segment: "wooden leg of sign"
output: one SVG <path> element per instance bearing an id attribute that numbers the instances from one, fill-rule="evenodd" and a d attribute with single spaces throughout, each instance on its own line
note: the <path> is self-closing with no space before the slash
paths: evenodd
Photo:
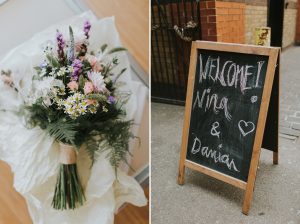
<path id="1" fill-rule="evenodd" d="M 278 164 L 278 153 L 279 155 L 278 150 L 277 152 L 273 152 L 273 164 L 276 165 Z"/>
<path id="2" fill-rule="evenodd" d="M 260 154 L 261 149 L 259 148 L 254 148 L 254 150 L 252 154 L 252 159 L 249 172 L 248 179 L 246 187 L 246 191 L 245 193 L 243 206 L 242 210 L 243 214 L 248 215 L 252 199 L 254 188 L 256 178 L 256 174 L 258 166 Z"/>
<path id="3" fill-rule="evenodd" d="M 252 199 L 254 189 L 255 181 L 255 174 L 253 179 L 252 177 L 250 181 L 248 177 L 248 182 L 246 186 L 246 191 L 245 193 L 243 205 L 242 212 L 243 214 L 248 215 Z"/>
<path id="4" fill-rule="evenodd" d="M 278 124 L 279 118 L 279 110 L 280 112 L 279 105 L 280 87 L 280 52 L 277 59 L 277 64 L 275 72 L 275 75 L 273 83 L 276 83 L 274 84 L 273 84 L 273 88 L 277 89 L 276 100 L 276 108 L 277 112 L 276 121 L 277 126 L 276 131 L 276 150 L 273 151 L 273 164 L 276 165 L 278 164 L 279 158 L 279 128 Z"/>
<path id="5" fill-rule="evenodd" d="M 182 161 L 182 159 L 180 159 L 179 169 L 178 178 L 178 183 L 179 185 L 183 185 L 184 184 L 185 170 L 185 166 L 184 164 L 185 160 Z"/>
<path id="6" fill-rule="evenodd" d="M 256 135 L 252 154 L 252 158 L 247 182 L 246 189 L 243 206 L 242 212 L 246 215 L 248 215 L 249 210 L 253 194 L 256 176 L 259 160 L 262 143 L 264 132 L 266 121 L 268 108 L 267 106 L 262 108 L 263 112 L 263 114 L 261 110 L 259 115 Z M 273 85 L 266 85 L 263 87 L 267 89 L 266 93 L 264 89 L 262 100 L 263 99 L 261 104 L 265 103 L 269 105 L 269 99 L 271 94 L 272 86 Z M 274 51 L 270 56 L 269 63 L 275 63 L 277 61 L 278 51 L 276 52 Z M 270 75 L 268 76 L 267 74 L 266 78 L 269 83 L 273 83 L 273 80 L 274 76 Z M 274 119 L 275 121 L 276 126 L 278 127 L 276 123 L 276 119 Z M 275 138 L 279 135 L 275 134 Z M 278 150 L 278 147 L 274 148 Z M 277 145 L 278 141 L 278 139 L 276 143 Z M 272 72 L 275 72 L 275 68 L 274 71 Z M 276 131 L 277 133 L 277 128 Z"/>
<path id="7" fill-rule="evenodd" d="M 280 53 L 277 60 L 277 65 L 275 71 L 274 79 L 272 87 L 271 97 L 270 99 L 266 122 L 265 127 L 263 140 L 262 144 L 262 148 L 273 151 L 273 164 L 278 164 L 278 159 L 279 155 L 278 151 L 279 146 L 278 142 L 279 128 L 278 124 L 279 118 L 279 107 L 280 85 Z"/>

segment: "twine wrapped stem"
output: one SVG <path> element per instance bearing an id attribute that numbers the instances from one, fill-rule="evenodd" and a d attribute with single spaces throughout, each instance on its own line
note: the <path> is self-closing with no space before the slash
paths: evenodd
<path id="1" fill-rule="evenodd" d="M 81 185 L 77 171 L 76 158 L 77 157 L 75 149 L 72 145 L 67 145 L 60 142 L 60 154 L 59 159 L 60 163 L 59 172 L 55 189 L 55 191 L 52 203 L 53 208 L 59 210 L 74 209 L 82 206 L 85 200 L 84 192 Z"/>

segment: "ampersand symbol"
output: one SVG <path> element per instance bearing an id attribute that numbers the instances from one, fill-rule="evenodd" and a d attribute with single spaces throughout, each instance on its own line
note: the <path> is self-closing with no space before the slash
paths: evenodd
<path id="1" fill-rule="evenodd" d="M 217 131 L 217 129 L 220 125 L 219 126 L 219 122 L 214 122 L 212 125 L 211 131 L 211 135 L 213 136 L 217 136 L 219 139 L 220 131 Z"/>

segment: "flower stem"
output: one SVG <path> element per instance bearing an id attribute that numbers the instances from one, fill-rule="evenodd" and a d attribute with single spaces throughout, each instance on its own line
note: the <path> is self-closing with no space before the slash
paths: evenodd
<path id="1" fill-rule="evenodd" d="M 77 165 L 75 164 L 70 164 L 68 165 L 64 164 L 60 164 L 59 174 L 57 180 L 55 191 L 52 203 L 53 208 L 59 210 L 74 209 L 79 207 L 82 206 L 85 200 L 84 192 L 81 185 L 80 181 L 78 177 L 77 169 Z"/>

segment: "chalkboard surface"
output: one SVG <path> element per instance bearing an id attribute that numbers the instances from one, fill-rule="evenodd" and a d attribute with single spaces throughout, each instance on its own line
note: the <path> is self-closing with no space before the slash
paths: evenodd
<path id="1" fill-rule="evenodd" d="M 193 162 L 238 179 L 247 182 L 257 124 L 269 57 L 267 56 L 250 54 L 198 49 L 197 60 L 192 102 L 191 115 L 188 136 L 188 143 L 186 159 Z"/>

